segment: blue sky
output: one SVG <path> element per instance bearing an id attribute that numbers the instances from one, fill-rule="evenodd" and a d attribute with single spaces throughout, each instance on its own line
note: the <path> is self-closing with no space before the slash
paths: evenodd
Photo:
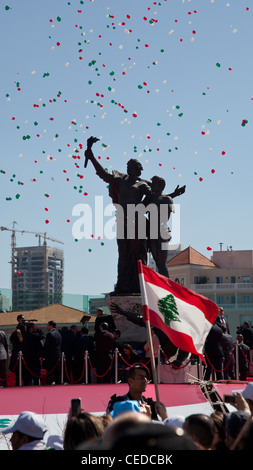
<path id="1" fill-rule="evenodd" d="M 1 69 L 0 110 L 1 125 L 0 182 L 0 226 L 11 228 L 15 219 L 17 229 L 46 233 L 49 237 L 62 241 L 65 259 L 64 292 L 76 294 L 98 294 L 111 291 L 116 281 L 117 251 L 116 241 L 96 238 L 93 230 L 89 239 L 73 240 L 72 227 L 77 218 L 71 214 L 76 204 L 87 204 L 94 209 L 95 196 L 103 196 L 104 208 L 111 202 L 104 182 L 98 179 L 91 164 L 83 169 L 83 154 L 88 136 L 95 135 L 101 139 L 94 147 L 94 152 L 104 167 L 125 172 L 128 159 L 139 158 L 144 168 L 142 176 L 146 179 L 158 174 L 166 179 L 166 191 L 170 192 L 178 185 L 186 184 L 186 193 L 174 202 L 180 203 L 180 242 L 185 247 L 190 245 L 208 257 L 213 253 L 207 249 L 219 250 L 219 243 L 238 249 L 252 249 L 252 117 L 253 95 L 252 79 L 253 7 L 250 1 L 197 0 L 123 1 L 115 0 L 69 1 L 6 0 L 0 4 Z M 1 267 L 0 274 L 0 288 L 10 288 L 11 232 L 1 231 L 0 236 Z M 38 243 L 34 235 L 17 233 L 17 246 L 30 246 Z"/>

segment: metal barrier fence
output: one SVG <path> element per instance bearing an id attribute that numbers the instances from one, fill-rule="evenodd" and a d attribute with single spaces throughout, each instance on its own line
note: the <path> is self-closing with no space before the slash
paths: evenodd
<path id="1" fill-rule="evenodd" d="M 93 372 L 94 376 L 99 379 L 105 377 L 113 367 L 115 373 L 114 382 L 116 385 L 119 381 L 119 357 L 126 366 L 129 367 L 133 364 L 129 364 L 119 352 L 118 347 L 114 351 L 111 362 L 107 370 L 101 375 L 97 374 L 96 368 L 92 363 L 88 351 L 85 352 L 82 370 L 80 377 L 75 381 L 67 369 L 65 354 L 62 353 L 61 358 L 57 360 L 53 368 L 49 371 L 43 370 L 44 373 L 39 375 L 34 373 L 28 366 L 23 356 L 23 353 L 20 351 L 15 365 L 10 374 L 18 374 L 18 386 L 23 386 L 23 368 L 24 366 L 30 375 L 38 379 L 45 379 L 55 371 L 56 367 L 60 364 L 61 374 L 60 383 L 64 385 L 65 381 L 64 378 L 67 377 L 68 381 L 73 384 L 83 383 L 88 384 L 89 382 L 89 369 Z M 211 363 L 207 355 L 205 354 L 206 361 L 208 362 L 214 372 L 225 372 L 229 367 L 233 356 L 235 356 L 235 376 L 236 380 L 239 380 L 239 348 L 245 360 L 249 365 L 253 366 L 238 343 L 236 342 L 230 357 L 222 370 L 216 369 Z M 182 369 L 186 367 L 191 363 L 193 358 L 192 354 L 184 365 L 177 367 L 168 359 L 160 346 L 159 347 L 157 353 L 157 382 L 160 383 L 160 377 L 161 355 L 163 356 L 165 362 L 174 369 Z M 202 379 L 202 367 L 199 361 L 196 362 L 199 369 L 198 376 Z M 142 362 L 146 365 L 149 365 L 150 360 Z M 0 383 L 6 380 L 0 378 Z"/>

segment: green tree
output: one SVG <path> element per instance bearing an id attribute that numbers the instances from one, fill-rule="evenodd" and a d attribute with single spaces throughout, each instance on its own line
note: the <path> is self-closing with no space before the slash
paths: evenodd
<path id="1" fill-rule="evenodd" d="M 170 294 L 165 297 L 161 299 L 158 301 L 158 305 L 159 311 L 163 314 L 164 318 L 165 324 L 169 326 L 171 321 L 176 321 L 180 322 L 179 315 L 179 314 L 174 296 Z"/>

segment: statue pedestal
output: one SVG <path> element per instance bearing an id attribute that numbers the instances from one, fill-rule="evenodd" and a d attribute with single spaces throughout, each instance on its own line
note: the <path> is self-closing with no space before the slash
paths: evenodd
<path id="1" fill-rule="evenodd" d="M 193 365 L 189 364 L 186 366 L 178 369 L 174 369 L 171 365 L 167 364 L 161 364 L 160 367 L 160 383 L 164 384 L 168 383 L 169 384 L 173 384 L 187 383 L 191 382 L 195 379 L 198 380 L 198 370 L 197 365 Z"/>
<path id="2" fill-rule="evenodd" d="M 111 311 L 111 305 L 112 303 L 116 304 L 126 311 L 137 313 L 142 313 L 141 295 L 135 294 L 137 295 L 121 296 L 117 296 L 107 297 L 106 300 L 107 305 L 112 315 L 117 329 L 121 330 L 121 335 L 120 339 L 126 343 L 130 341 L 145 342 L 147 341 L 147 335 L 146 328 L 136 325 L 130 321 L 126 319 L 123 315 L 118 314 Z"/>

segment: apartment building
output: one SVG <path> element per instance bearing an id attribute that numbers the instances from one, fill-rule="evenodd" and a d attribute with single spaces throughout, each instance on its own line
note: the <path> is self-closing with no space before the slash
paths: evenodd
<path id="1" fill-rule="evenodd" d="M 34 310 L 49 305 L 62 303 L 64 264 L 63 250 L 51 247 L 45 244 L 42 246 L 24 247 L 15 249 L 15 265 L 13 270 L 12 279 L 13 290 L 12 297 L 12 310 L 17 311 Z"/>
<path id="2" fill-rule="evenodd" d="M 253 326 L 253 250 L 233 250 L 231 246 L 226 250 L 214 251 L 210 260 L 190 246 L 179 253 L 167 263 L 168 268 L 171 279 L 209 298 L 224 309 L 224 315 L 228 319 L 232 335 L 235 340 L 237 327 L 247 320 Z"/>

